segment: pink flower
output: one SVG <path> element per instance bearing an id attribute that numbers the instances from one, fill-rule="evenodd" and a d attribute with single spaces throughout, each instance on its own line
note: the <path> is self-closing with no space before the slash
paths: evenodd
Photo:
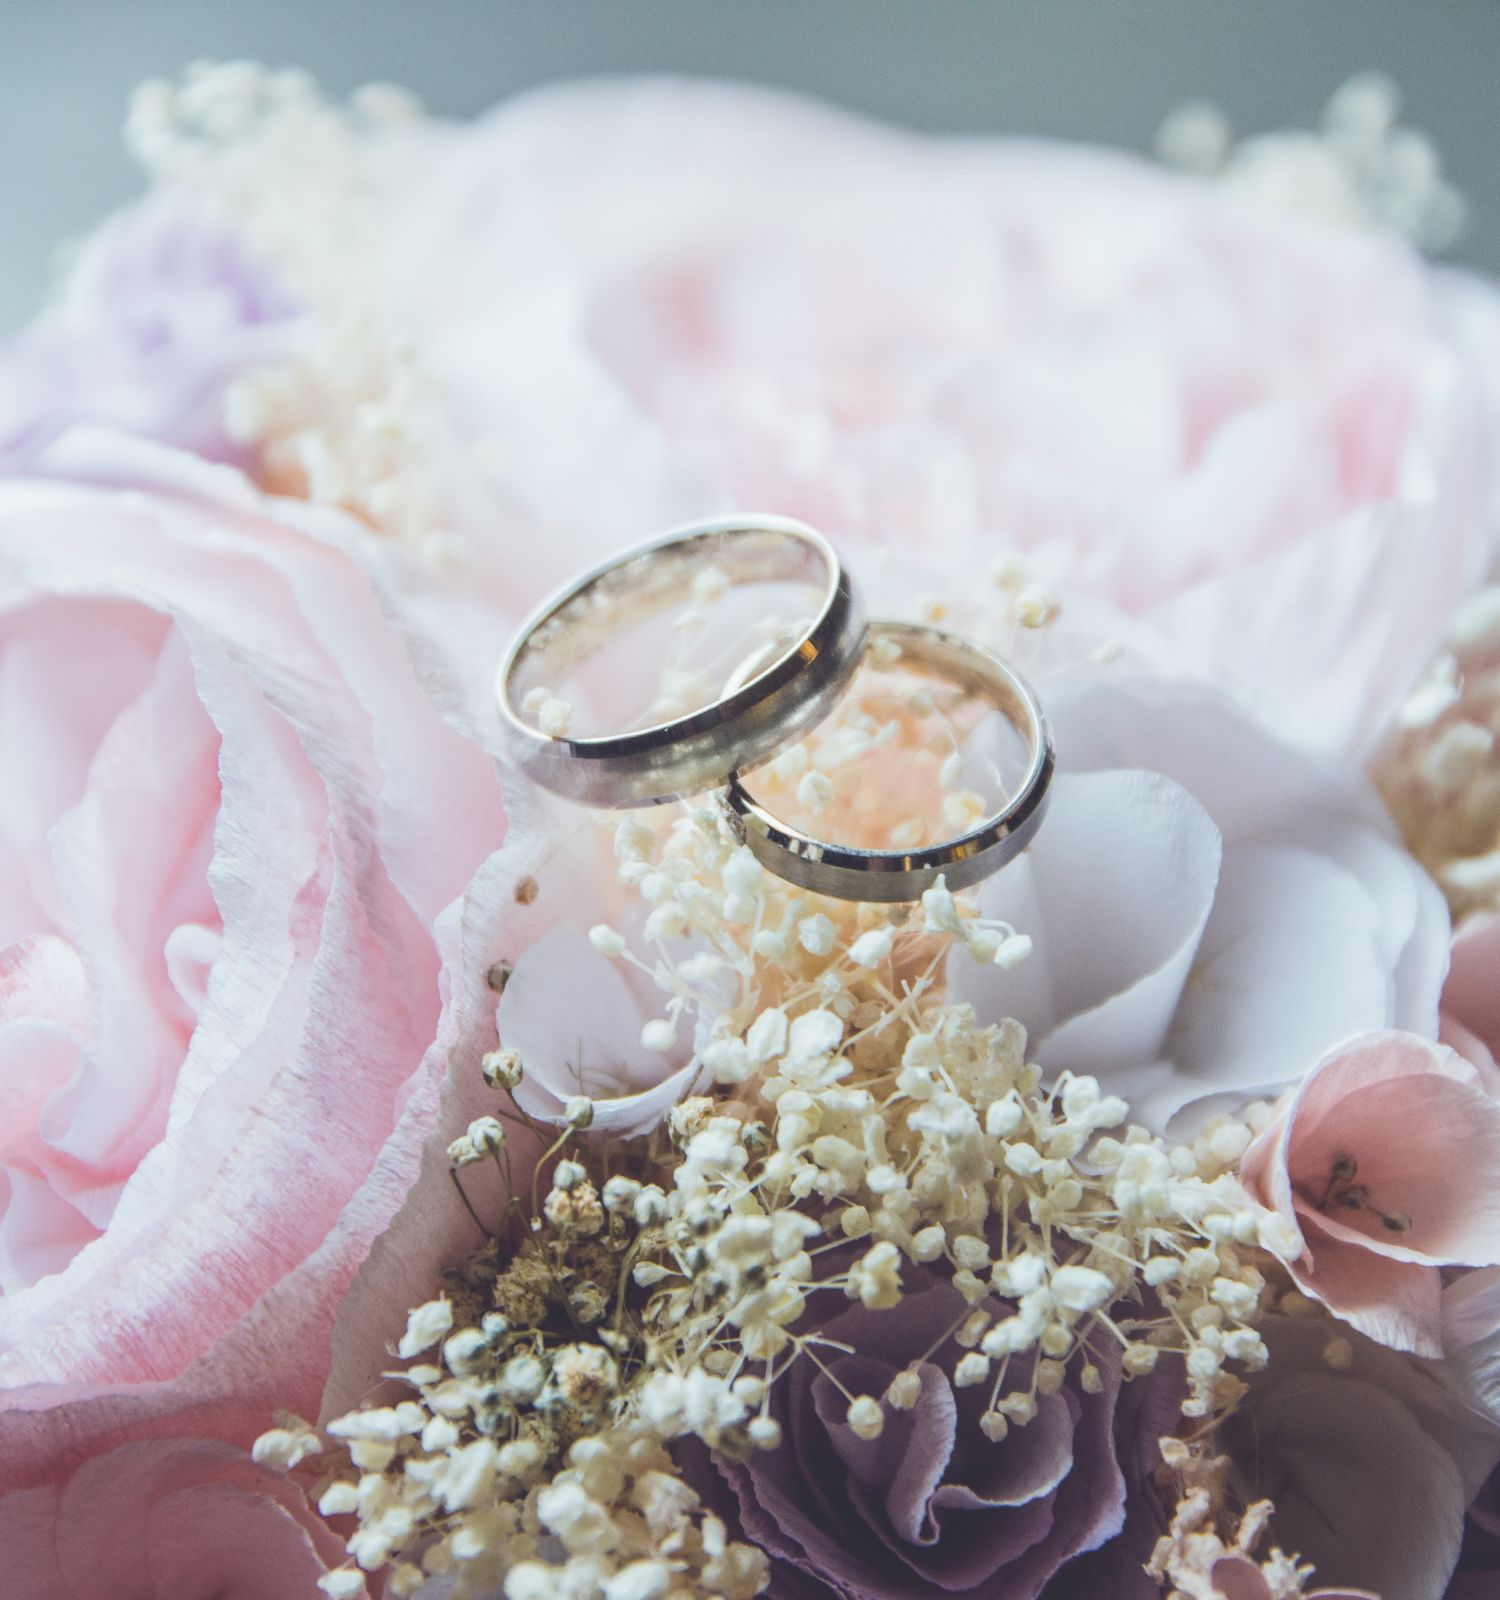
<path id="1" fill-rule="evenodd" d="M 454 519 L 481 539 L 528 522 L 549 531 L 504 551 L 518 599 L 651 526 L 729 503 L 803 515 L 839 541 L 922 553 L 932 591 L 980 578 L 999 554 L 1019 551 L 1069 596 L 1097 598 L 1145 622 L 1184 665 L 1220 677 L 1286 731 L 1326 747 L 1362 741 L 1429 655 L 1454 603 L 1484 564 L 1496 470 L 1480 348 L 1500 322 L 1496 295 L 1437 277 L 1394 240 L 1305 224 L 1118 154 L 1007 141 L 941 140 L 874 126 L 813 104 L 745 87 L 641 81 L 533 94 L 424 149 L 390 202 L 388 304 L 460 435 L 485 444 L 491 479 L 452 485 Z"/>
<path id="2" fill-rule="evenodd" d="M 129 1435 L 194 1432 L 248 1444 L 279 1404 L 316 1415 L 328 1371 L 334 1310 L 412 1186 L 452 1063 L 447 1122 L 473 1115 L 478 1055 L 496 1039 L 486 968 L 500 953 L 524 831 L 475 879 L 506 827 L 491 760 L 440 718 L 355 559 L 360 529 L 263 500 L 232 472 L 100 434 L 75 434 L 48 464 L 76 481 L 0 483 L 0 754 L 6 773 L 0 843 L 0 1486 L 30 1481 Z M 451 1241 L 441 1182 L 425 1204 L 424 1251 L 385 1265 L 364 1321 L 388 1337 Z M 343 1360 L 351 1372 L 380 1358 L 356 1347 Z"/>
<path id="3" fill-rule="evenodd" d="M 1500 1090 L 1500 913 L 1475 915 L 1460 925 L 1453 936 L 1450 967 L 1443 990 L 1441 1039 L 1477 1066 L 1494 1093 Z"/>
<path id="4" fill-rule="evenodd" d="M 176 1440 L 129 1444 L 91 1460 L 58 1482 L 0 1496 L 0 1538 L 8 1591 L 29 1600 L 222 1600 L 319 1600 L 317 1578 L 343 1561 L 341 1541 L 314 1512 L 293 1479 L 252 1462 L 244 1453 L 216 1441 Z"/>
<path id="5" fill-rule="evenodd" d="M 1369 1337 L 1392 1347 L 1434 1357 L 1442 1355 L 1441 1266 L 1500 1264 L 1500 1106 L 1487 1095 L 1477 1069 L 1450 1049 L 1406 1033 L 1368 1034 L 1337 1047 L 1307 1076 L 1279 1118 L 1246 1150 L 1241 1175 L 1256 1199 L 1276 1211 L 1302 1247 L 1291 1267 L 1299 1286 Z"/>

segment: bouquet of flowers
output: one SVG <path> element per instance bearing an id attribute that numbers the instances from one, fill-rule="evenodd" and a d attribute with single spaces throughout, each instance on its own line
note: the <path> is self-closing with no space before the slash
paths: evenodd
<path id="1" fill-rule="evenodd" d="M 1352 82 L 1316 133 L 1233 141 L 1202 108 L 1174 117 L 1162 139 L 1179 168 L 1050 144 L 916 138 L 760 90 L 649 80 L 547 90 L 456 127 L 381 86 L 334 106 L 301 74 L 232 63 L 140 90 L 128 126 L 149 190 L 80 246 L 48 311 L 0 355 L 0 1052 L 0 1562 L 15 1600 L 503 1596 L 507 1600 L 1151 1600 L 1474 1600 L 1500 1585 L 1500 588 L 1500 295 L 1422 257 L 1458 224 L 1460 204 L 1381 81 Z M 875 615 L 954 631 L 1025 671 L 1056 743 L 1049 812 L 1026 852 L 978 884 L 939 874 L 898 900 L 839 899 L 770 869 L 710 797 L 611 814 L 559 801 L 516 760 L 494 692 L 495 664 L 540 592 L 662 525 L 744 507 L 803 519 L 835 543 Z M 837 707 L 759 769 L 768 805 L 899 853 L 985 815 L 974 719 L 874 650 Z M 676 704 L 726 583 L 704 566 L 659 663 L 612 686 L 659 717 Z M 544 688 L 526 699 L 547 737 L 565 738 L 574 707 Z"/>

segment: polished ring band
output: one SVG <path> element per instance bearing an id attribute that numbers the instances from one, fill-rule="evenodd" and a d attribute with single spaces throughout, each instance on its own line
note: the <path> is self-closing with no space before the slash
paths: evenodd
<path id="1" fill-rule="evenodd" d="M 724 804 L 734 831 L 766 868 L 803 889 L 839 899 L 880 902 L 917 900 L 941 876 L 952 889 L 967 887 L 997 871 L 1027 847 L 1043 820 L 1055 760 L 1045 717 L 1030 685 L 1001 659 L 964 638 L 930 627 L 884 621 L 870 624 L 869 642 L 886 641 L 898 648 L 902 664 L 957 686 L 995 706 L 1025 738 L 1029 752 L 1028 767 L 1015 793 L 1001 809 L 960 837 L 909 851 L 859 849 L 812 838 L 778 820 L 749 796 L 740 773 L 734 774 L 724 792 Z"/>
<path id="2" fill-rule="evenodd" d="M 855 590 L 833 547 L 816 530 L 791 519 L 758 514 L 732 516 L 685 525 L 619 553 L 548 598 L 529 615 L 497 671 L 496 688 L 510 757 L 536 783 L 570 799 L 597 807 L 626 808 L 668 801 L 722 786 L 736 768 L 765 761 L 826 716 L 843 693 L 861 657 L 865 623 Z M 691 599 L 704 572 L 715 568 L 731 585 L 792 582 L 816 585 L 821 597 L 811 622 L 768 661 L 703 708 L 641 728 L 591 738 L 545 732 L 527 713 L 528 697 L 557 682 L 609 642 L 654 615 Z"/>

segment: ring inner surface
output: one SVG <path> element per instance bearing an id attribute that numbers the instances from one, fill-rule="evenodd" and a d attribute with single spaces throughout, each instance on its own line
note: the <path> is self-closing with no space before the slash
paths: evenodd
<path id="1" fill-rule="evenodd" d="M 540 733 L 564 733 L 574 745 L 632 734 L 656 734 L 716 703 L 733 674 L 737 691 L 770 676 L 803 645 L 831 599 L 836 578 L 818 545 L 787 531 L 748 526 L 693 534 L 640 552 L 575 586 L 535 625 L 514 656 L 504 686 L 511 714 Z M 756 669 L 746 677 L 734 668 L 753 657 Z"/>
<path id="2" fill-rule="evenodd" d="M 782 831 L 814 844 L 853 854 L 904 856 L 961 840 L 999 815 L 1031 784 L 1042 755 L 1042 734 L 1032 706 L 1000 662 L 954 636 L 915 626 L 875 624 L 864 661 L 838 710 L 799 744 L 739 779 L 742 791 Z"/>

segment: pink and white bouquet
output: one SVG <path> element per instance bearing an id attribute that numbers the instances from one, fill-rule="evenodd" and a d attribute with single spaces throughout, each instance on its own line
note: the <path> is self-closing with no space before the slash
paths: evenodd
<path id="1" fill-rule="evenodd" d="M 1448 227 L 1457 202 L 1379 83 L 1352 84 L 1319 134 L 1225 145 L 1201 111 L 1174 122 L 1167 142 L 1213 176 L 1055 144 L 917 138 L 758 90 L 649 80 L 547 90 L 456 127 L 377 87 L 334 107 L 301 75 L 236 64 L 142 89 L 129 125 L 150 189 L 83 244 L 54 303 L 0 360 L 0 1567 L 6 1600 L 497 1598 L 508 1600 L 1136 1600 L 1475 1600 L 1500 1586 L 1500 588 L 1500 295 L 1411 247 Z M 750 507 L 805 519 L 836 542 L 880 615 L 952 625 L 1021 666 L 1044 701 L 1058 753 L 1049 814 L 1028 853 L 976 888 L 887 906 L 822 898 L 768 873 L 705 800 L 600 818 L 538 790 L 505 755 L 493 667 L 541 590 L 664 524 Z M 863 704 L 778 757 L 770 775 L 811 812 L 899 835 L 916 791 L 960 823 L 979 804 L 914 698 Z"/>

